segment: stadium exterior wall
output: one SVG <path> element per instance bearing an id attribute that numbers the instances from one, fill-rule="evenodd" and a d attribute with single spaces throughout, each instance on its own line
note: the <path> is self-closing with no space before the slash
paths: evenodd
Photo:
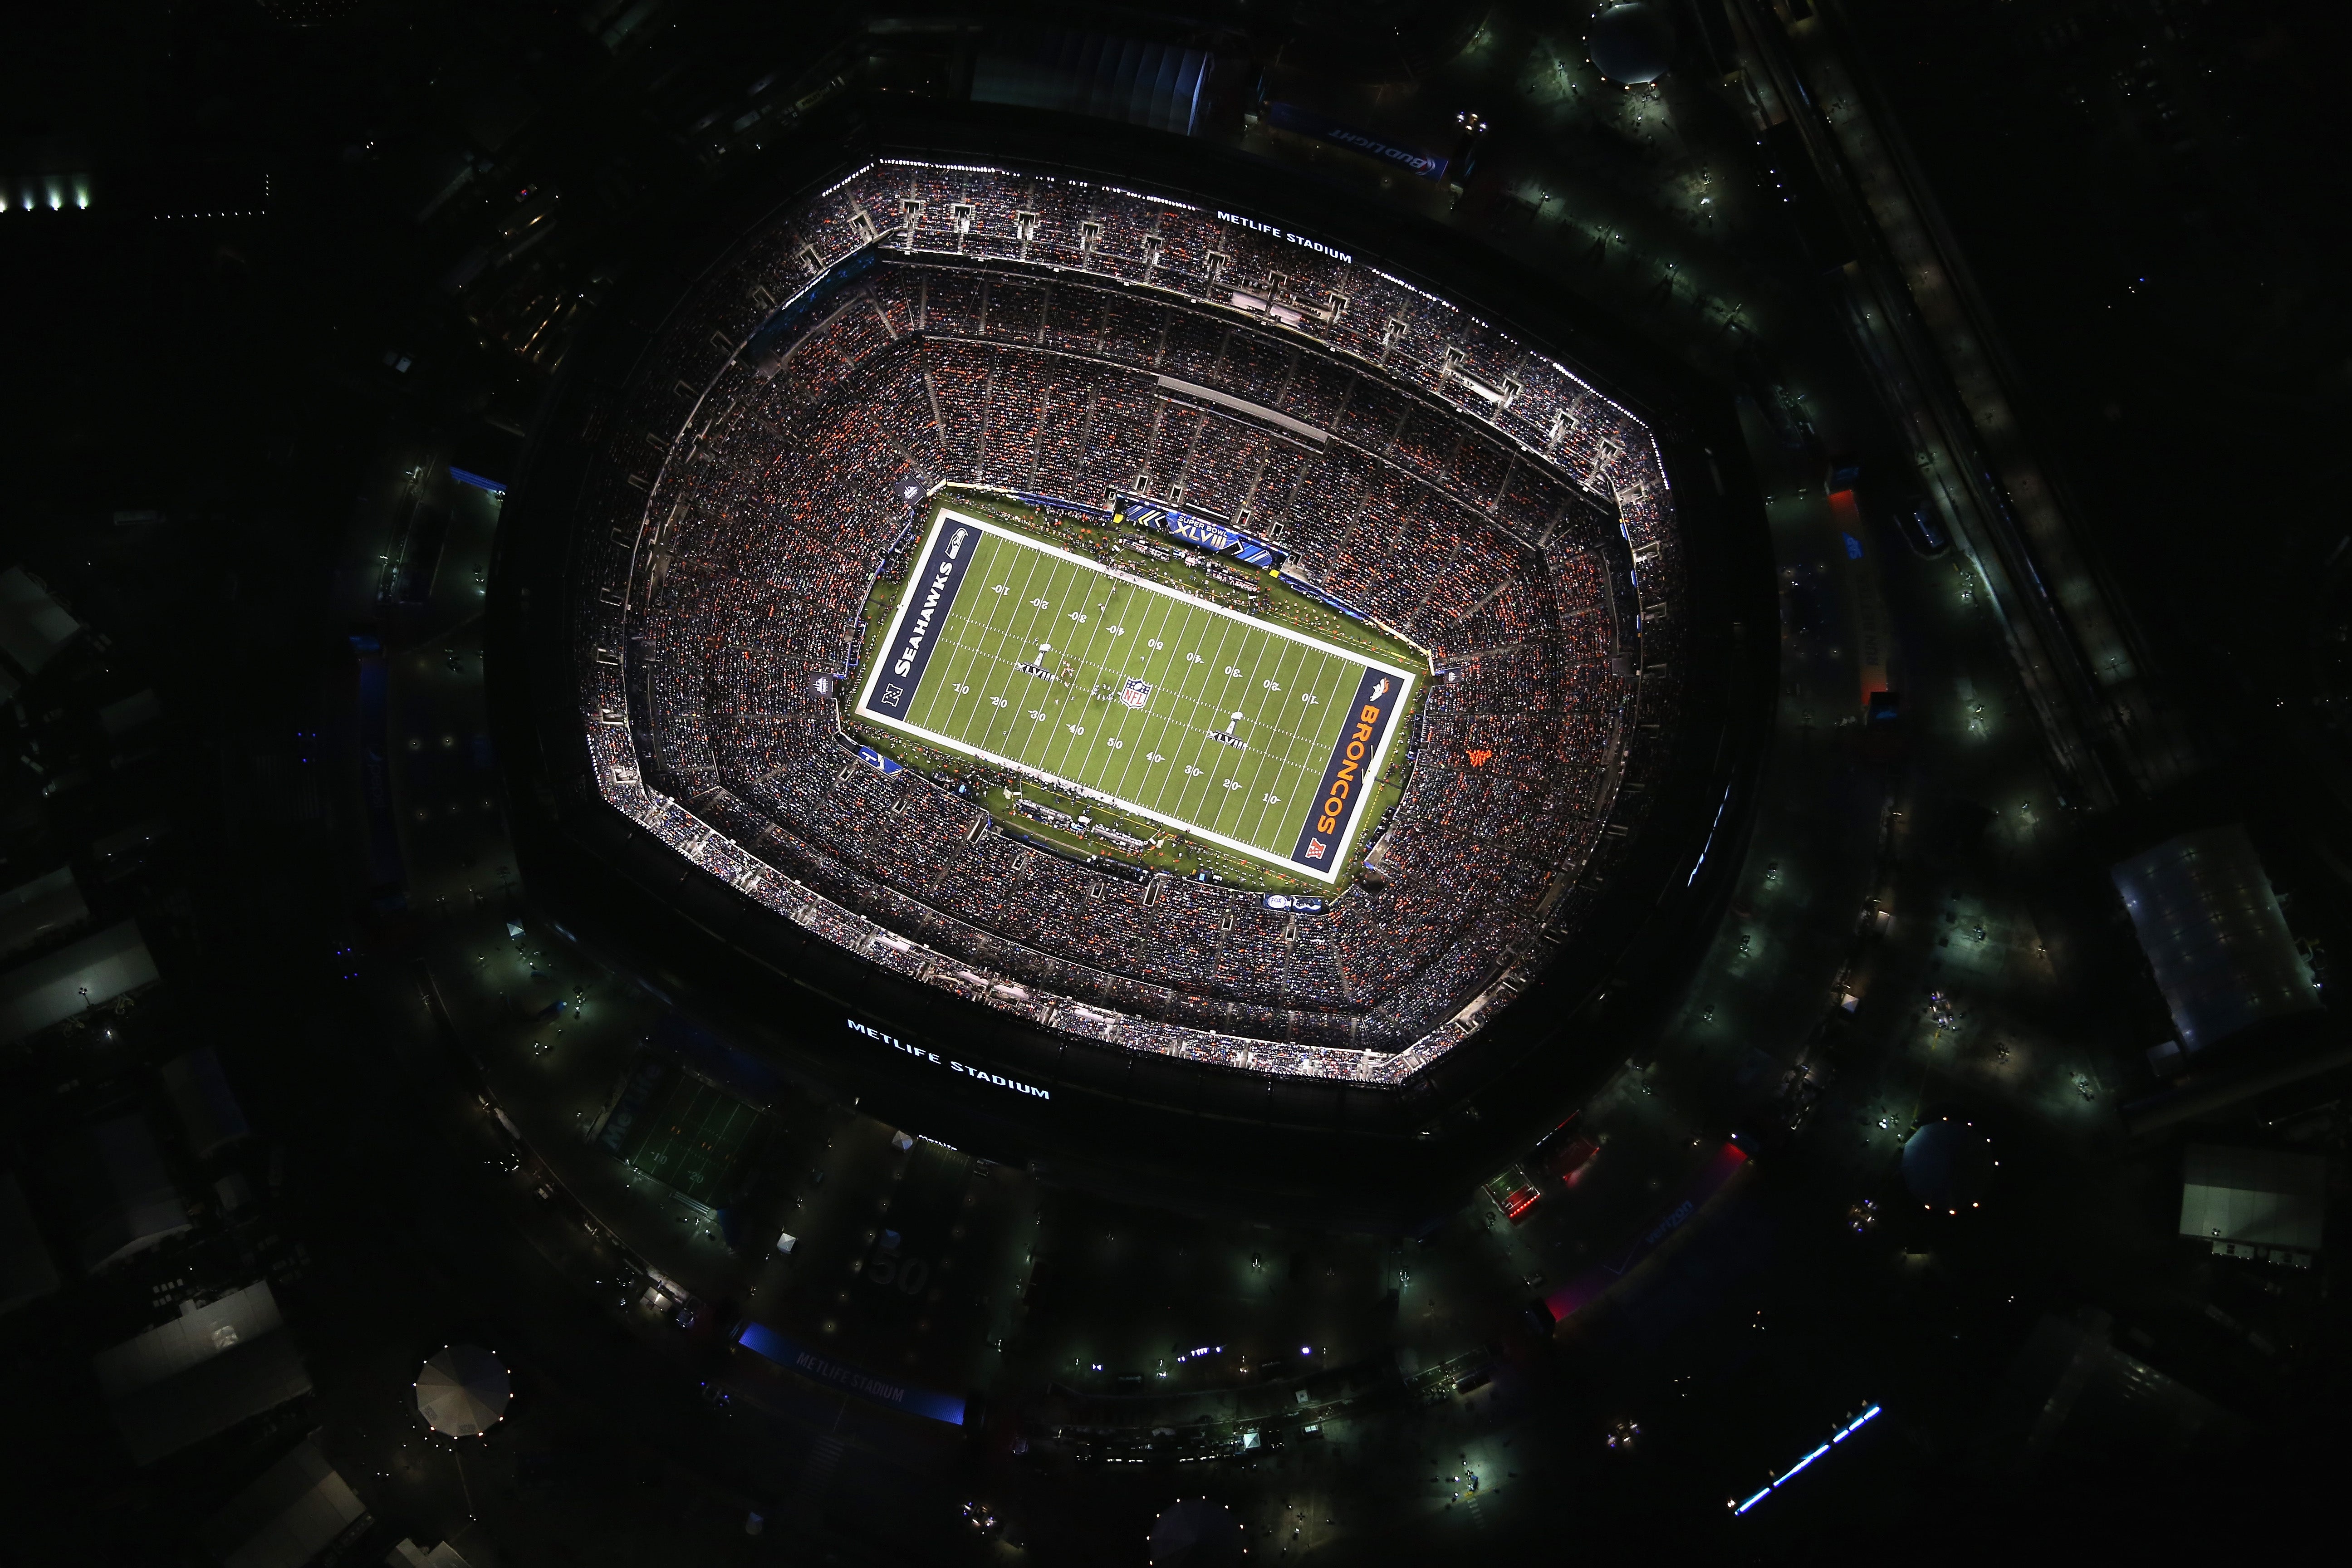
<path id="1" fill-rule="evenodd" d="M 1074 140 L 1054 115 L 983 105 L 846 105 L 708 205 L 714 218 L 636 267 L 570 354 L 542 411 L 502 519 L 489 582 L 488 679 L 509 817 L 525 889 L 543 918 L 671 1005 L 766 1058 L 811 1090 L 965 1150 L 1080 1185 L 1175 1206 L 1404 1232 L 1435 1224 L 1493 1169 L 1521 1152 L 1650 1039 L 1728 900 L 1777 687 L 1776 616 L 1759 490 L 1748 468 L 1727 391 L 1629 335 L 1542 277 L 1433 224 L 1366 212 L 1359 196 L 1199 142 L 1092 122 Z M 1400 1088 L 1282 1078 L 1087 1045 L 876 967 L 768 912 L 684 859 L 602 802 L 581 733 L 568 605 L 580 550 L 572 510 L 595 441 L 631 433 L 600 430 L 676 302 L 770 216 L 877 156 L 978 162 L 1130 184 L 1268 218 L 1372 256 L 1576 366 L 1649 424 L 1673 490 L 1688 566 L 1684 714 L 1673 764 L 1586 933 L 1492 1022 Z"/>

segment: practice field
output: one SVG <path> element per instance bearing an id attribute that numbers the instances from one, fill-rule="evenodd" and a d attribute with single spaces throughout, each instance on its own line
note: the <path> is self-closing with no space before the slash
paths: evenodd
<path id="1" fill-rule="evenodd" d="M 856 712 L 949 748 L 1022 771 L 1322 881 L 1335 880 L 1415 679 L 1410 672 L 1120 572 L 966 514 L 943 510 L 929 532 Z"/>
<path id="2" fill-rule="evenodd" d="M 689 1075 L 680 1074 L 667 1086 L 638 1146 L 628 1158 L 628 1164 L 698 1202 L 711 1205 L 722 1190 L 729 1173 L 746 1149 L 757 1124 L 758 1111 L 748 1104 Z"/>

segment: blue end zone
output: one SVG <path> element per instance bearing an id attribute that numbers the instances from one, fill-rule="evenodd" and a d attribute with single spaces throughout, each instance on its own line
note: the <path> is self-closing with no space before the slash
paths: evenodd
<path id="1" fill-rule="evenodd" d="M 937 634 L 945 625 L 976 546 L 981 531 L 965 522 L 951 522 L 943 518 L 923 559 L 906 608 L 884 653 L 885 661 L 863 705 L 866 710 L 904 722 L 937 642 Z"/>
<path id="2" fill-rule="evenodd" d="M 1349 720 L 1336 741 L 1327 768 L 1290 856 L 1293 862 L 1327 873 L 1334 868 L 1360 804 L 1373 784 L 1370 769 L 1402 696 L 1404 683 L 1378 669 L 1367 668 L 1360 679 Z"/>

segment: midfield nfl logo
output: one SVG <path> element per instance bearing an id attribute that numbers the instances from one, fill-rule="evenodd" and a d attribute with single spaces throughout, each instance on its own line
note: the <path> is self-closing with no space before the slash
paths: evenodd
<path id="1" fill-rule="evenodd" d="M 1120 701 L 1130 708 L 1140 709 L 1145 707 L 1154 689 L 1151 685 L 1138 679 L 1128 679 L 1118 695 Z"/>

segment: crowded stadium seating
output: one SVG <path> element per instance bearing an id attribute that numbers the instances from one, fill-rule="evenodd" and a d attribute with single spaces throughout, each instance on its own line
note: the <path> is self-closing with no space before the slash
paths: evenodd
<path id="1" fill-rule="evenodd" d="M 882 162 L 783 215 L 682 302 L 613 416 L 579 522 L 590 563 L 575 605 L 583 730 L 604 798 L 691 861 L 797 925 L 877 963 L 1082 1039 L 1260 1071 L 1398 1083 L 1475 1029 L 1486 1002 L 1520 988 L 1575 929 L 1660 767 L 1673 724 L 1681 548 L 1656 446 L 1640 421 L 1563 366 L 1443 300 L 1378 269 L 1177 202 L 1045 175 Z M 1413 734 L 1406 793 L 1379 830 L 1360 837 L 1378 866 L 1313 916 L 1267 910 L 1256 896 L 1173 878 L 1117 878 L 990 828 L 968 798 L 911 769 L 887 776 L 856 759 L 832 685 L 857 657 L 857 613 L 877 583 L 904 574 L 915 518 L 897 487 L 906 479 L 1104 502 L 1134 492 L 1248 527 L 1370 618 L 1428 651 L 1436 675 Z M 1287 425 L 1163 385 L 1164 376 L 1287 416 Z"/>

